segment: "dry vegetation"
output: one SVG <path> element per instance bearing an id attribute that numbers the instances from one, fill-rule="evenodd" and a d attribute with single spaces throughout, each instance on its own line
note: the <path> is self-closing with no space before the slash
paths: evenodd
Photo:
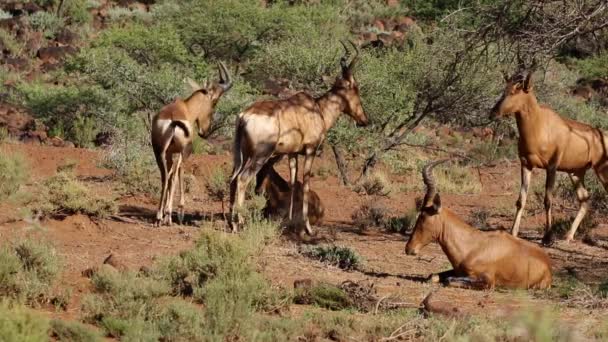
<path id="1" fill-rule="evenodd" d="M 0 3 L 0 109 L 0 340 L 5 341 L 300 341 L 397 341 L 401 340 L 452 341 L 571 341 L 608 339 L 608 285 L 605 222 L 608 212 L 606 192 L 591 176 L 587 182 L 592 198 L 592 212 L 573 245 L 559 245 L 549 251 L 555 263 L 555 279 L 552 290 L 526 293 L 502 290 L 492 292 L 446 289 L 425 282 L 428 274 L 446 270 L 447 261 L 440 250 L 429 245 L 429 257 L 409 258 L 403 254 L 404 241 L 417 219 L 416 199 L 423 189 L 419 171 L 429 160 L 448 157 L 453 160 L 436 169 L 437 186 L 455 212 L 480 230 L 510 227 L 518 185 L 515 122 L 489 122 L 488 111 L 502 87 L 501 70 L 516 71 L 518 56 L 529 62 L 535 57 L 541 62 L 536 89 L 539 98 L 564 116 L 608 129 L 607 105 L 608 85 L 608 11 L 605 1 L 345 1 L 107 1 L 11 0 Z M 332 84 L 341 51 L 339 39 L 352 39 L 362 47 L 356 72 L 363 104 L 374 123 L 365 129 L 354 129 L 351 121 L 340 119 L 330 133 L 314 170 L 312 185 L 326 207 L 326 221 L 319 227 L 319 236 L 303 237 L 261 215 L 267 200 L 249 190 L 243 233 L 227 234 L 226 222 L 234 116 L 254 99 L 281 97 L 300 89 L 319 95 Z M 182 80 L 187 76 L 200 81 L 215 74 L 215 62 L 224 61 L 234 75 L 234 88 L 220 100 L 210 140 L 194 139 L 194 154 L 186 166 L 189 182 L 186 225 L 156 230 L 150 226 L 158 198 L 159 175 L 149 142 L 149 117 L 174 98 L 188 93 Z M 544 176 L 535 175 L 530 193 L 524 238 L 537 242 L 542 220 L 535 215 L 543 210 Z M 568 178 L 560 177 L 556 189 L 556 229 L 568 227 L 577 203 Z M 101 262 L 110 252 L 126 263 Z"/>

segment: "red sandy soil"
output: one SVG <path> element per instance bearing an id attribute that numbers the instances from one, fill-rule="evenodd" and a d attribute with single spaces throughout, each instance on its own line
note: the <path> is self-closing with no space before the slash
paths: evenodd
<path id="1" fill-rule="evenodd" d="M 526 293 L 500 290 L 486 291 L 447 288 L 422 281 L 429 275 L 449 268 L 449 262 L 437 244 L 432 244 L 423 249 L 420 256 L 407 256 L 404 252 L 406 237 L 373 227 L 361 232 L 352 222 L 351 215 L 372 197 L 360 195 L 341 185 L 335 176 L 331 175 L 324 179 L 313 177 L 312 188 L 318 193 L 326 208 L 324 222 L 315 228 L 318 233 L 314 238 L 298 238 L 287 235 L 265 250 L 259 264 L 261 270 L 276 286 L 291 287 L 296 279 L 306 278 L 338 284 L 345 280 L 366 281 L 374 284 L 380 295 L 394 295 L 417 306 L 432 289 L 437 289 L 435 299 L 458 307 L 462 313 L 498 316 L 509 315 L 520 307 L 529 306 L 536 308 L 558 304 Z M 61 220 L 49 219 L 38 223 L 39 229 L 30 229 L 32 222 L 24 219 L 19 207 L 10 203 L 0 203 L 0 240 L 9 240 L 25 234 L 42 234 L 55 243 L 66 264 L 59 286 L 72 288 L 72 297 L 66 312 L 50 312 L 54 316 L 69 319 L 79 319 L 81 297 L 90 291 L 90 281 L 82 275 L 82 270 L 99 265 L 111 253 L 126 267 L 136 270 L 145 265 L 152 265 L 155 259 L 190 248 L 200 229 L 199 224 L 157 228 L 152 226 L 158 198 L 126 196 L 118 199 L 121 208 L 120 217 L 127 217 L 127 223 L 115 219 L 93 220 L 83 215 L 73 215 Z M 504 162 L 496 166 L 479 169 L 483 191 L 476 195 L 443 195 L 443 204 L 468 220 L 472 212 L 485 207 L 491 215 L 489 221 L 493 228 L 509 229 L 519 186 L 519 164 Z M 0 153 L 21 153 L 28 159 L 32 176 L 27 188 L 35 187 L 37 182 L 56 173 L 57 166 L 76 161 L 75 173 L 90 187 L 108 195 L 114 186 L 111 177 L 112 172 L 99 166 L 103 151 L 4 143 L 0 148 Z M 578 240 L 571 243 L 560 241 L 547 250 L 553 260 L 555 274 L 572 273 L 587 283 L 598 283 L 607 279 L 608 252 L 603 241 L 608 238 L 608 227 L 601 224 L 594 232 L 600 244 L 596 248 Z M 304 257 L 297 251 L 300 245 L 330 243 L 353 248 L 365 259 L 364 271 L 344 271 Z M 207 199 L 202 186 L 197 186 L 197 192 L 189 194 L 186 202 L 187 214 L 201 222 L 221 213 L 220 204 Z M 205 175 L 215 168 L 224 164 L 230 166 L 231 158 L 228 154 L 220 156 L 193 156 L 187 163 L 186 174 L 194 173 L 198 184 L 204 184 Z M 405 193 L 396 191 L 388 197 L 373 198 L 376 203 L 381 203 L 395 216 L 404 214 L 412 209 L 419 193 Z M 560 317 L 584 331 L 603 316 L 597 309 L 589 316 L 589 311 L 561 306 Z M 522 226 L 522 237 L 539 243 L 544 218 L 541 211 L 528 210 Z M 323 157 L 315 161 L 315 170 L 322 165 L 335 171 L 332 161 Z M 569 217 L 575 215 L 572 210 L 558 206 L 555 215 Z M 541 172 L 535 172 L 533 181 L 542 182 L 544 177 Z M 282 164 L 277 168 L 285 176 L 287 168 Z M 502 215 L 496 215 L 497 208 L 501 208 Z M 585 315 L 586 319 L 581 321 L 579 315 Z"/>

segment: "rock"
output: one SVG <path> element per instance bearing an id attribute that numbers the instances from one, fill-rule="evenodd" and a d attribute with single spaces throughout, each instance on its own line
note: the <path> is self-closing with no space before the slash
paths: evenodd
<path id="1" fill-rule="evenodd" d="M 4 29 L 12 33 L 16 33 L 16 32 L 19 28 L 23 27 L 24 23 L 22 19 L 21 20 L 22 16 L 18 16 L 4 19 L 0 19 L 0 28 Z"/>
<path id="2" fill-rule="evenodd" d="M 14 70 L 22 70 L 20 71 L 27 69 L 27 68 L 29 64 L 27 59 L 23 58 L 16 58 L 6 57 L 1 60 L 0 64 L 6 65 L 8 67 Z"/>
<path id="3" fill-rule="evenodd" d="M 393 36 L 391 34 L 385 33 L 381 33 L 379 34 L 378 35 L 378 41 L 382 42 L 382 46 L 389 46 L 393 44 L 394 40 Z"/>
<path id="4" fill-rule="evenodd" d="M 66 28 L 63 28 L 58 34 L 56 38 L 56 41 L 60 43 L 65 45 L 69 45 L 73 44 L 79 40 L 79 36 L 75 33 Z"/>
<path id="5" fill-rule="evenodd" d="M 98 271 L 98 267 L 92 267 L 86 269 L 81 272 L 82 276 L 88 278 L 92 278 Z"/>
<path id="6" fill-rule="evenodd" d="M 386 29 L 385 22 L 381 20 L 377 19 L 371 24 L 380 31 L 385 31 Z"/>
<path id="7" fill-rule="evenodd" d="M 97 134 L 94 140 L 94 144 L 99 147 L 112 145 L 113 139 L 113 134 L 110 132 L 102 131 Z"/>
<path id="8" fill-rule="evenodd" d="M 56 46 L 52 47 L 48 47 L 39 49 L 37 53 L 37 57 L 44 62 L 55 61 L 59 61 L 64 60 L 65 56 L 75 54 L 77 51 L 77 49 L 71 46 Z"/>
<path id="9" fill-rule="evenodd" d="M 408 27 L 415 25 L 416 25 L 416 23 L 414 19 L 410 17 L 406 16 L 400 16 L 402 17 L 398 17 L 395 22 L 397 26 L 402 25 L 404 25 Z"/>
<path id="10" fill-rule="evenodd" d="M 306 279 L 299 279 L 294 281 L 294 289 L 301 289 L 312 288 L 313 286 L 313 280 L 309 278 L 304 278 Z"/>
<path id="11" fill-rule="evenodd" d="M 25 45 L 26 49 L 31 52 L 36 52 L 42 47 L 42 43 L 44 39 L 43 34 L 42 32 L 34 31 L 28 34 Z"/>
<path id="12" fill-rule="evenodd" d="M 113 254 L 111 254 L 104 260 L 103 264 L 108 265 L 109 265 L 120 271 L 124 271 L 128 269 L 127 268 L 126 265 L 118 260 L 117 259 Z"/>

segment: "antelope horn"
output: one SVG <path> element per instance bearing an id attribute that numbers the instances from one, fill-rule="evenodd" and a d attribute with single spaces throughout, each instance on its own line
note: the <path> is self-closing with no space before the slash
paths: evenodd
<path id="1" fill-rule="evenodd" d="M 225 92 L 229 90 L 232 87 L 233 83 L 229 73 L 224 63 L 222 62 L 218 62 L 218 69 L 220 77 L 220 80 L 219 85 L 223 90 Z"/>
<path id="2" fill-rule="evenodd" d="M 442 163 L 449 161 L 451 159 L 443 159 L 428 163 L 422 170 L 423 181 L 427 189 L 423 202 L 423 206 L 428 204 L 433 198 L 437 192 L 436 190 L 436 186 L 434 178 L 432 174 L 432 171 L 434 167 Z"/>
<path id="3" fill-rule="evenodd" d="M 355 54 L 349 66 L 349 70 L 351 69 L 358 59 L 360 51 L 356 44 L 351 40 L 349 40 L 349 42 L 352 46 L 355 52 Z"/>
<path id="4" fill-rule="evenodd" d="M 344 48 L 345 52 L 343 56 L 341 57 L 340 64 L 343 71 L 344 72 L 349 69 L 349 65 L 347 65 L 347 62 L 350 52 L 345 44 L 341 39 L 340 42 Z"/>

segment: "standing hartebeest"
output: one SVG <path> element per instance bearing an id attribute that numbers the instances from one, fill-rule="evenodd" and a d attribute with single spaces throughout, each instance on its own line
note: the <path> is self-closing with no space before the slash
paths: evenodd
<path id="1" fill-rule="evenodd" d="M 157 163 L 161 173 L 162 189 L 159 207 L 156 218 L 156 225 L 166 224 L 171 225 L 172 206 L 176 177 L 179 182 L 180 199 L 178 215 L 178 220 L 182 222 L 184 213 L 184 199 L 181 163 L 186 160 L 192 152 L 193 130 L 195 123 L 198 128 L 198 134 L 201 138 L 205 138 L 209 132 L 215 107 L 220 97 L 231 88 L 232 82 L 229 74 L 224 64 L 220 62 L 218 66 L 220 80 L 210 85 L 206 84 L 201 86 L 192 80 L 187 79 L 194 91 L 186 100 L 178 99 L 164 107 L 153 117 L 151 131 L 151 140 Z M 172 162 L 174 153 L 178 155 L 176 162 Z"/>
<path id="2" fill-rule="evenodd" d="M 238 115 L 236 125 L 233 174 L 231 180 L 231 221 L 233 232 L 243 223 L 242 215 L 237 211 L 244 203 L 246 189 L 251 180 L 266 163 L 274 163 L 284 155 L 288 155 L 290 170 L 290 185 L 293 189 L 297 175 L 297 156 L 304 153 L 303 201 L 302 216 L 307 234 L 313 234 L 308 217 L 308 200 L 312 165 L 315 153 L 324 140 L 327 132 L 334 124 L 342 111 L 354 119 L 358 125 L 364 126 L 369 123 L 362 106 L 357 83 L 353 75 L 353 69 L 358 56 L 358 48 L 351 42 L 356 53 L 351 62 L 347 64 L 349 51 L 344 43 L 345 54 L 341 59 L 341 75 L 337 77 L 332 88 L 317 99 L 302 91 L 286 99 L 261 101 L 254 103 Z M 290 203 L 289 218 L 293 219 L 294 196 L 296 192 L 292 190 Z M 235 214 L 238 219 L 238 224 L 233 223 Z"/>
<path id="3" fill-rule="evenodd" d="M 519 73 L 510 78 L 506 78 L 506 86 L 503 94 L 491 111 L 492 117 L 514 114 L 516 119 L 519 133 L 518 147 L 521 164 L 521 187 L 519 197 L 516 203 L 517 212 L 512 228 L 512 235 L 517 236 L 526 201 L 533 168 L 546 169 L 545 199 L 546 224 L 543 242 L 550 243 L 552 239 L 551 227 L 552 223 L 552 195 L 557 171 L 563 171 L 569 174 L 580 203 L 580 208 L 566 237 L 566 241 L 572 240 L 589 207 L 589 195 L 584 186 L 584 178 L 587 170 L 592 168 L 606 189 L 608 185 L 608 166 L 606 148 L 606 140 L 602 131 L 591 126 L 561 117 L 551 109 L 538 103 L 532 87 L 532 71 L 525 74 Z"/>
<path id="4" fill-rule="evenodd" d="M 441 160 L 427 164 L 422 171 L 423 179 L 427 189 L 413 232 L 406 246 L 406 254 L 411 255 L 417 255 L 420 249 L 433 241 L 438 242 L 452 265 L 453 269 L 432 277 L 433 281 L 441 280 L 452 286 L 459 286 L 481 288 L 492 288 L 499 286 L 514 288 L 549 288 L 552 282 L 551 261 L 547 255 L 539 246 L 501 231 L 485 232 L 480 231 L 468 225 L 449 209 L 442 207 L 440 196 L 437 192 L 432 174 L 433 167 L 447 160 Z"/>
<path id="5" fill-rule="evenodd" d="M 267 199 L 266 206 L 263 213 L 267 216 L 276 216 L 282 218 L 288 218 L 291 195 L 291 189 L 290 185 L 281 175 L 277 173 L 272 164 L 268 163 L 257 173 L 256 192 L 264 192 Z M 308 198 L 308 218 L 311 224 L 314 225 L 320 222 L 324 215 L 324 207 L 319 197 L 315 191 L 311 189 Z M 295 201 L 294 206 L 297 210 L 302 208 L 303 187 L 301 182 L 296 181 L 294 188 L 295 194 L 294 199 Z M 298 213 L 294 213 L 296 219 L 301 218 Z"/>

